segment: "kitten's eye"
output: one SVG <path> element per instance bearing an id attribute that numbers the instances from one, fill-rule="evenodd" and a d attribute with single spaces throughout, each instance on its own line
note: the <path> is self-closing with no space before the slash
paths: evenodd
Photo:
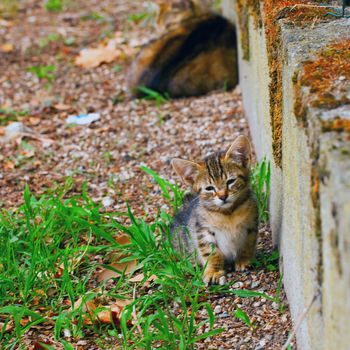
<path id="1" fill-rule="evenodd" d="M 229 186 L 233 184 L 233 183 L 237 180 L 232 178 L 227 181 L 227 186 Z"/>
<path id="2" fill-rule="evenodd" d="M 215 188 L 212 186 L 208 186 L 204 188 L 206 189 L 205 190 L 209 192 L 215 191 Z"/>

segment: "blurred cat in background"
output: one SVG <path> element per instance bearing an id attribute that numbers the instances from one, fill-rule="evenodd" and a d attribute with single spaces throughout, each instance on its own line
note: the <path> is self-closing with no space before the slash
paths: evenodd
<path id="1" fill-rule="evenodd" d="M 159 4 L 159 12 L 157 22 L 157 26 L 160 33 L 159 37 L 151 41 L 143 47 L 132 64 L 130 69 L 128 83 L 131 93 L 136 96 L 143 95 L 138 87 L 146 87 L 161 93 L 168 93 L 171 97 L 194 96 L 202 95 L 216 89 L 230 89 L 235 87 L 238 82 L 237 53 L 236 31 L 234 25 L 220 15 L 211 11 L 209 1 L 183 0 Z"/>

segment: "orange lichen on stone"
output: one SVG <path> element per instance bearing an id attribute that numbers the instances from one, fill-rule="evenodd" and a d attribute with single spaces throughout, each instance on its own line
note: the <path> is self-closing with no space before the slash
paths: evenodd
<path id="1" fill-rule="evenodd" d="M 299 74 L 295 73 L 295 74 L 293 78 L 293 82 L 294 102 L 294 114 L 297 119 L 301 124 L 301 125 L 305 126 L 306 122 L 307 109 L 304 103 L 303 104 L 303 99 L 301 91 L 301 83 L 299 78 Z"/>
<path id="2" fill-rule="evenodd" d="M 338 18 L 330 14 L 331 10 L 332 11 L 330 7 L 310 4 L 294 4 L 296 5 L 284 7 L 278 14 L 277 17 L 280 18 L 287 18 L 287 22 L 299 26 L 305 26 L 311 24 L 319 23 L 325 21 L 334 20 Z"/>
<path id="3" fill-rule="evenodd" d="M 325 131 L 327 131 L 350 132 L 350 120 L 346 119 L 343 119 L 339 117 L 329 121 L 323 121 L 322 124 L 322 129 Z"/>
<path id="4" fill-rule="evenodd" d="M 236 9 L 238 21 L 240 32 L 240 40 L 242 52 L 242 58 L 245 60 L 249 60 L 250 56 L 249 43 L 249 15 L 254 19 L 255 28 L 262 26 L 262 22 L 260 10 L 260 0 L 236 0 Z"/>
<path id="5" fill-rule="evenodd" d="M 282 154 L 282 110 L 283 106 L 282 85 L 282 78 L 281 65 L 282 57 L 281 30 L 277 19 L 286 18 L 285 22 L 296 25 L 315 23 L 325 19 L 329 8 L 318 5 L 311 1 L 307 2 L 298 0 L 288 0 L 284 1 L 274 0 L 264 0 L 264 16 L 263 21 L 265 29 L 269 67 L 269 73 L 271 80 L 269 88 L 270 94 L 270 112 L 273 137 L 273 154 L 275 162 L 278 166 L 281 166 Z M 297 98 L 295 108 L 295 110 L 301 119 L 306 118 L 306 110 L 303 106 L 300 94 L 296 94 Z M 294 89 L 297 93 L 298 86 Z"/>
<path id="6" fill-rule="evenodd" d="M 350 39 L 349 39 L 330 45 L 323 49 L 316 60 L 305 62 L 300 80 L 301 84 L 310 88 L 310 105 L 319 108 L 325 108 L 329 109 L 338 107 L 345 104 L 350 104 L 350 101 L 347 95 L 346 89 L 344 92 L 344 83 L 350 81 Z"/>
<path id="7" fill-rule="evenodd" d="M 317 207 L 319 204 L 319 194 L 320 180 L 319 173 L 316 167 L 313 167 L 311 170 L 311 198 L 314 208 L 318 208 Z"/>
<path id="8" fill-rule="evenodd" d="M 236 8 L 238 17 L 238 23 L 240 31 L 240 39 L 242 54 L 242 58 L 245 60 L 249 60 L 250 56 L 249 47 L 249 15 L 245 0 L 237 0 L 236 4 Z"/>
<path id="9" fill-rule="evenodd" d="M 236 0 L 238 18 L 241 36 L 241 44 L 243 55 L 243 59 L 249 60 L 249 16 L 252 16 L 256 27 L 264 25 L 266 39 L 270 81 L 269 89 L 270 97 L 270 114 L 273 137 L 273 154 L 276 165 L 281 167 L 282 155 L 282 110 L 283 106 L 282 85 L 282 70 L 281 72 L 282 56 L 281 29 L 278 20 L 284 17 L 284 22 L 296 25 L 309 25 L 334 18 L 328 15 L 330 8 L 317 4 L 317 1 L 293 0 Z M 306 110 L 303 106 L 300 91 L 300 84 L 294 88 L 299 97 L 295 106 L 295 110 L 301 119 L 306 118 Z M 331 104 L 331 96 L 328 96 L 328 104 Z M 263 17 L 261 14 L 261 7 L 263 7 Z M 324 95 L 324 102 L 327 97 Z"/>
<path id="10" fill-rule="evenodd" d="M 283 8 L 301 3 L 300 1 L 292 0 L 288 1 L 268 0 L 264 0 L 264 16 L 263 21 L 265 29 L 270 78 L 271 80 L 269 88 L 270 98 L 270 114 L 273 139 L 273 144 L 272 142 L 274 160 L 277 166 L 281 167 L 282 157 L 282 97 L 283 99 L 282 90 L 281 53 L 282 49 L 280 29 L 277 19 L 278 19 L 278 15 Z"/>
<path id="11" fill-rule="evenodd" d="M 262 26 L 261 9 L 260 0 L 245 0 L 246 2 L 246 4 L 250 11 L 250 15 L 252 16 L 254 20 L 255 28 L 261 27 Z"/>

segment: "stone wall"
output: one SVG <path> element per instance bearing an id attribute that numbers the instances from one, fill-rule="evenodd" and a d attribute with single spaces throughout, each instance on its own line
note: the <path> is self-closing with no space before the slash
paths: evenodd
<path id="1" fill-rule="evenodd" d="M 238 29 L 240 81 L 245 111 L 249 122 L 253 141 L 258 159 L 266 157 L 270 160 L 272 170 L 270 208 L 274 243 L 280 247 L 281 269 L 293 319 L 296 320 L 313 299 L 314 301 L 297 334 L 298 349 L 348 349 L 350 342 L 349 322 L 350 308 L 350 60 L 350 19 L 326 15 L 329 9 L 319 8 L 284 8 L 271 7 L 272 0 L 262 2 L 247 0 L 223 0 L 224 13 L 235 22 Z"/>

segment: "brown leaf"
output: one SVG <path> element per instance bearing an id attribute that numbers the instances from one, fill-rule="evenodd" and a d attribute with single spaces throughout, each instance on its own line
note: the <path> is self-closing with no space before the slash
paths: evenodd
<path id="1" fill-rule="evenodd" d="M 39 117 L 29 117 L 28 120 L 29 124 L 35 126 L 39 124 L 41 120 Z"/>
<path id="2" fill-rule="evenodd" d="M 14 48 L 13 44 L 9 43 L 4 43 L 6 44 L 2 44 L 0 47 L 0 51 L 6 53 L 12 52 L 14 49 Z"/>
<path id="3" fill-rule="evenodd" d="M 125 262 L 119 263 L 120 262 L 115 262 L 109 265 L 107 265 L 122 272 L 124 272 L 124 274 L 129 274 L 136 268 L 137 264 L 136 260 L 132 260 L 132 261 Z M 103 269 L 100 273 L 98 277 L 99 282 L 103 281 L 108 280 L 114 277 L 119 277 L 121 274 L 115 271 L 107 269 Z M 140 265 L 139 268 L 141 267 Z"/>
<path id="4" fill-rule="evenodd" d="M 53 108 L 55 108 L 56 110 L 63 111 L 68 110 L 72 107 L 70 106 L 62 103 L 58 103 L 54 105 L 53 104 Z"/>
<path id="5" fill-rule="evenodd" d="M 30 322 L 29 318 L 22 318 L 20 321 L 20 323 L 22 327 L 26 325 Z"/>
<path id="6" fill-rule="evenodd" d="M 12 320 L 10 321 L 6 324 L 5 331 L 6 332 L 11 332 L 14 328 L 14 323 Z M 1 333 L 3 330 L 4 325 L 5 327 L 5 323 L 1 322 L 0 323 L 0 329 Z"/>
<path id="7" fill-rule="evenodd" d="M 41 342 L 34 342 L 33 346 L 34 344 L 33 350 L 45 350 L 48 348 L 43 345 L 50 345 L 48 346 L 52 345 L 47 343 Z"/>
<path id="8" fill-rule="evenodd" d="M 84 305 L 82 307 L 82 311 L 85 312 L 89 312 L 89 313 L 94 311 L 97 307 L 93 299 L 86 302 L 84 304 L 83 303 L 83 299 L 81 296 L 74 304 L 74 309 L 75 309 L 79 308 L 82 304 Z"/>
<path id="9" fill-rule="evenodd" d="M 6 160 L 5 162 L 4 160 L 3 166 L 5 170 L 5 171 L 12 170 L 16 167 L 15 166 L 14 162 L 10 161 L 11 160 Z"/>
<path id="10" fill-rule="evenodd" d="M 114 47 L 113 43 L 110 43 L 106 46 L 101 45 L 97 48 L 85 49 L 81 50 L 79 55 L 75 61 L 76 65 L 81 66 L 85 68 L 93 68 L 98 66 L 104 63 L 108 63 L 113 61 L 121 56 L 121 51 Z"/>
<path id="11" fill-rule="evenodd" d="M 105 306 L 106 309 L 99 312 L 98 311 L 97 317 L 100 322 L 103 323 L 109 324 L 114 323 L 116 327 L 120 327 L 120 315 L 123 309 L 126 305 L 130 304 L 132 300 L 126 299 L 117 299 L 115 303 L 111 305 Z"/>
<path id="12" fill-rule="evenodd" d="M 144 278 L 144 274 L 142 273 L 139 274 L 129 279 L 129 281 L 134 283 L 137 282 L 141 282 Z M 157 277 L 156 275 L 152 275 L 145 281 L 145 285 L 146 285 L 150 284 L 148 283 L 154 281 L 158 278 Z"/>
<path id="13" fill-rule="evenodd" d="M 122 245 L 129 244 L 130 244 L 131 240 L 130 242 L 130 237 L 128 235 L 124 234 L 123 234 L 121 235 L 120 235 L 116 237 L 115 238 L 116 242 Z"/>

